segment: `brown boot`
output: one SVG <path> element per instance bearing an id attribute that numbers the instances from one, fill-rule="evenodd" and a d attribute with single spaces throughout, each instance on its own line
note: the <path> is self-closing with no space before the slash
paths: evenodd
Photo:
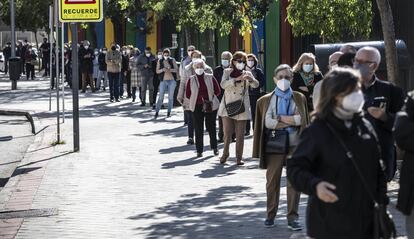
<path id="1" fill-rule="evenodd" d="M 245 164 L 243 160 L 241 159 L 237 159 L 237 165 L 240 166 L 241 166 Z"/>
<path id="2" fill-rule="evenodd" d="M 225 164 L 228 158 L 228 156 L 223 155 L 220 159 L 220 164 Z"/>

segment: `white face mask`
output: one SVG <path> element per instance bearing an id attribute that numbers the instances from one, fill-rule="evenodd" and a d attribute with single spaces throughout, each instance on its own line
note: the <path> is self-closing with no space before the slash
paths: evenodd
<path id="1" fill-rule="evenodd" d="M 163 58 L 163 54 L 162 56 L 161 54 L 157 56 L 159 60 Z"/>
<path id="2" fill-rule="evenodd" d="M 248 62 L 247 60 L 247 65 L 250 69 L 251 68 L 254 66 L 255 62 L 250 60 Z"/>
<path id="3" fill-rule="evenodd" d="M 304 72 L 308 73 L 312 71 L 313 69 L 313 64 L 304 64 L 302 68 Z"/>
<path id="4" fill-rule="evenodd" d="M 365 102 L 364 97 L 364 96 L 361 90 L 358 90 L 358 91 L 350 93 L 343 98 L 342 104 L 342 108 L 347 111 L 354 113 L 358 113 L 361 112 Z"/>
<path id="5" fill-rule="evenodd" d="M 87 45 L 83 47 L 86 49 L 88 49 L 90 47 Z"/>
<path id="6" fill-rule="evenodd" d="M 290 88 L 290 84 L 291 84 L 289 80 L 285 79 L 280 79 L 282 80 L 278 80 L 276 84 L 279 89 L 283 91 L 285 91 L 289 89 Z"/>
<path id="7" fill-rule="evenodd" d="M 168 56 L 164 56 L 164 60 L 168 60 L 169 57 Z"/>
<path id="8" fill-rule="evenodd" d="M 225 68 L 229 67 L 230 62 L 229 61 L 229 60 L 222 59 L 221 62 L 222 66 Z"/>
<path id="9" fill-rule="evenodd" d="M 101 52 L 104 54 L 106 54 L 108 52 L 105 50 Z"/>
<path id="10" fill-rule="evenodd" d="M 197 75 L 201 75 L 204 74 L 204 69 L 202 68 L 197 68 L 196 70 L 195 68 L 195 72 Z"/>
<path id="11" fill-rule="evenodd" d="M 127 50 L 126 53 L 127 54 L 129 55 L 131 52 L 130 50 Z"/>
<path id="12" fill-rule="evenodd" d="M 236 63 L 236 68 L 239 70 L 243 70 L 245 67 L 245 63 Z"/>
<path id="13" fill-rule="evenodd" d="M 145 57 L 150 57 L 152 55 L 149 53 L 144 54 L 147 56 Z"/>

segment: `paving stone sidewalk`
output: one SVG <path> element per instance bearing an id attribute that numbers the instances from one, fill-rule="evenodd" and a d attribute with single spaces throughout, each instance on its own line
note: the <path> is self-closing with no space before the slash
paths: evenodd
<path id="1" fill-rule="evenodd" d="M 200 159 L 195 157 L 194 146 L 186 146 L 186 129 L 183 125 L 183 115 L 181 109 L 175 109 L 171 118 L 165 118 L 166 112 L 162 111 L 158 120 L 153 120 L 153 111 L 149 108 L 143 108 L 126 100 L 116 103 L 109 103 L 107 93 L 81 94 L 81 117 L 80 121 L 81 152 L 72 154 L 72 121 L 68 117 L 62 127 L 62 137 L 66 144 L 54 147 L 50 146 L 56 139 L 56 121 L 54 112 L 48 112 L 48 93 L 46 81 L 20 82 L 21 90 L 14 92 L 7 91 L 8 84 L 0 79 L 0 105 L 8 107 L 34 110 L 41 123 L 41 129 L 20 165 L 21 173 L 12 179 L 0 193 L 0 210 L 56 209 L 58 214 L 47 217 L 31 217 L 0 220 L 0 238 L 303 238 L 303 233 L 292 233 L 286 229 L 286 184 L 284 179 L 276 227 L 269 229 L 263 227 L 266 203 L 265 186 L 265 171 L 258 169 L 258 162 L 250 159 L 252 138 L 245 140 L 245 155 L 247 163 L 244 167 L 236 167 L 234 157 L 223 167 L 206 145 L 204 157 Z M 404 234 L 402 217 L 393 209 L 400 233 Z M 302 196 L 300 211 L 302 224 L 305 216 L 306 197 Z M 71 106 L 71 101 L 67 98 L 66 105 L 68 110 Z M 234 144 L 230 152 L 234 156 Z M 70 118 L 70 109 L 67 114 Z"/>

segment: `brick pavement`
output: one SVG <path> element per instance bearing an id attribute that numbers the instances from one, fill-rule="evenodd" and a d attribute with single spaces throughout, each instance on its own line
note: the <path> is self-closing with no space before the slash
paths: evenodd
<path id="1" fill-rule="evenodd" d="M 226 166 L 218 165 L 218 158 L 206 147 L 205 157 L 201 159 L 195 158 L 194 146 L 186 146 L 186 130 L 182 123 L 182 113 L 180 109 L 175 110 L 171 118 L 165 120 L 163 111 L 157 123 L 152 120 L 152 111 L 147 108 L 143 109 L 127 100 L 117 103 L 109 103 L 105 93 L 90 95 L 81 97 L 81 153 L 71 153 L 72 142 L 70 118 L 62 127 L 65 144 L 50 148 L 50 143 L 54 141 L 55 123 L 53 114 L 45 111 L 47 107 L 47 91 L 39 90 L 47 83 L 39 81 L 35 83 L 38 90 L 31 92 L 33 101 L 28 102 L 24 91 L 15 93 L 8 103 L 8 107 L 36 110 L 43 126 L 48 126 L 36 138 L 35 142 L 22 162 L 23 173 L 11 179 L 4 190 L 0 192 L 0 210 L 56 208 L 60 211 L 56 216 L 4 220 L 0 221 L 0 238 L 302 238 L 302 233 L 292 235 L 286 228 L 286 204 L 285 181 L 282 182 L 281 202 L 277 219 L 277 227 L 269 229 L 262 227 L 265 214 L 265 171 L 259 170 L 257 162 L 247 158 L 247 164 L 240 168 L 236 167 L 233 157 Z M 245 157 L 251 155 L 252 140 L 250 136 L 245 142 Z M 4 86 L 0 80 L 0 104 L 4 102 Z M 300 211 L 303 220 L 306 197 L 302 196 Z M 396 214 L 400 231 L 403 227 L 401 217 Z M 234 144 L 230 150 L 234 157 Z"/>

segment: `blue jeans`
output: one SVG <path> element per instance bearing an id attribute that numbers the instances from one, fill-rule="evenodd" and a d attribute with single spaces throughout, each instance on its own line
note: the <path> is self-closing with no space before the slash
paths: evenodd
<path id="1" fill-rule="evenodd" d="M 159 96 L 156 107 L 156 112 L 158 113 L 160 109 L 162 104 L 163 104 L 165 92 L 168 90 L 168 113 L 170 113 L 172 109 L 174 101 L 174 94 L 176 86 L 176 81 L 174 80 L 164 80 L 160 82 L 160 86 Z"/>
<path id="2" fill-rule="evenodd" d="M 121 74 L 117 73 L 108 72 L 109 83 L 110 95 L 110 99 L 113 99 L 118 100 L 119 98 L 119 87 L 120 75 Z"/>

